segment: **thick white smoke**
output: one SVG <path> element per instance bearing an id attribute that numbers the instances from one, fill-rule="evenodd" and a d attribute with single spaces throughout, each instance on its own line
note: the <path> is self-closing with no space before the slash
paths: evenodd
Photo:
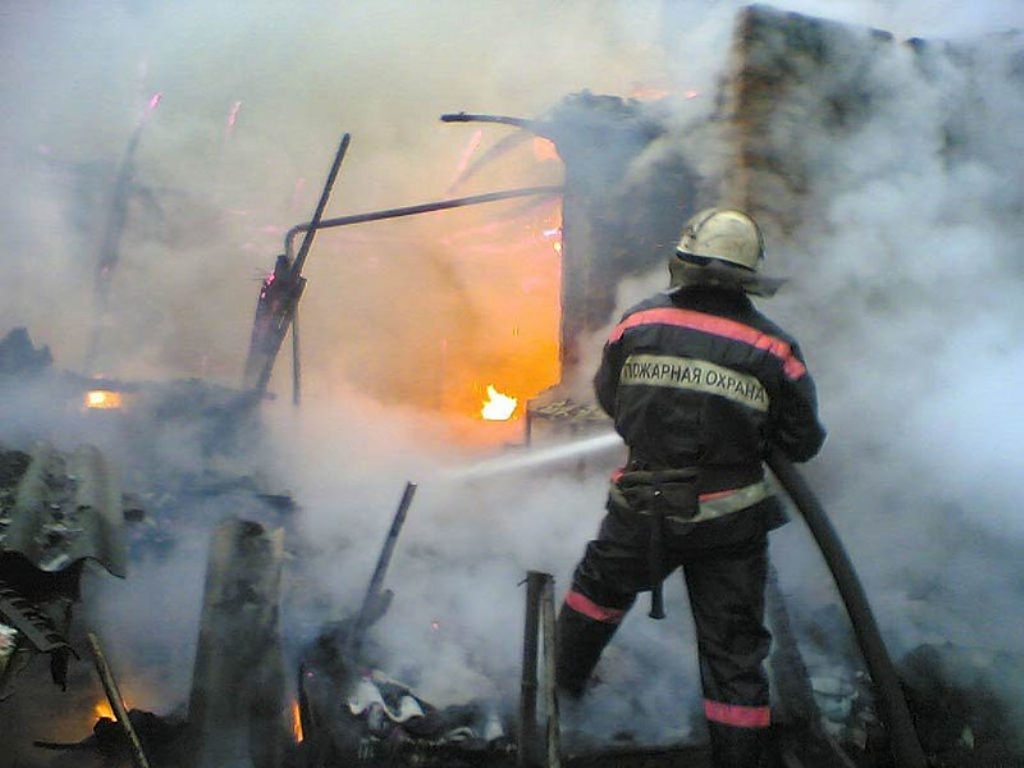
<path id="1" fill-rule="evenodd" d="M 240 377 L 259 276 L 271 266 L 287 228 L 309 217 L 342 132 L 353 140 L 328 213 L 336 215 L 443 198 L 471 133 L 436 119 L 458 109 L 532 117 L 579 89 L 625 96 L 641 86 L 698 92 L 681 124 L 711 113 L 740 3 L 707 2 L 329 3 L 96 2 L 9 4 L 0 10 L 0 100 L 8 117 L 0 124 L 0 215 L 7 294 L 0 306 L 0 331 L 20 325 L 53 350 L 57 367 L 78 370 L 97 318 L 104 328 L 106 372 L 128 378 L 200 376 L 234 385 Z M 807 470 L 848 546 L 895 653 L 936 639 L 1021 652 L 1019 564 L 998 558 L 1021 540 L 1016 443 L 1024 427 L 1014 385 L 1023 371 L 1020 313 L 1022 82 L 1000 40 L 967 74 L 957 61 L 939 53 L 933 77 L 922 76 L 909 49 L 896 44 L 871 67 L 872 112 L 860 129 L 843 137 L 806 136 L 826 162 L 810 171 L 814 213 L 779 250 L 769 245 L 768 270 L 794 277 L 788 290 L 763 308 L 800 339 L 819 387 L 829 443 Z M 452 421 L 372 400 L 343 377 L 357 365 L 372 374 L 375 355 L 401 355 L 402 328 L 427 321 L 417 296 L 458 290 L 451 273 L 391 271 L 389 258 L 413 264 L 437 232 L 418 221 L 321 236 L 309 263 L 302 321 L 307 400 L 298 413 L 283 401 L 267 406 L 274 441 L 262 460 L 299 503 L 304 544 L 284 633 L 297 643 L 356 606 L 406 479 L 420 484 L 388 578 L 396 602 L 378 628 L 395 673 L 441 705 L 483 695 L 512 701 L 518 692 L 524 574 L 530 569 L 554 573 L 559 597 L 603 510 L 604 471 L 580 479 L 569 472 L 457 482 L 445 472 L 476 459 L 452 440 Z M 641 740 L 666 741 L 687 736 L 699 685 L 683 589 L 675 579 L 666 593 L 669 619 L 655 625 L 634 609 L 602 667 L 605 693 L 580 718 L 594 734 L 633 729 Z M 143 706 L 176 705 L 186 690 L 205 548 L 199 545 L 99 596 L 100 618 L 123 626 L 121 656 L 142 668 L 159 648 L 162 690 Z M 896 37 L 976 41 L 1024 25 L 1016 4 L 795 0 L 780 8 L 890 30 Z M 128 216 L 107 314 L 98 318 L 91 287 L 112 176 L 135 127 L 144 119 Z M 835 599 L 816 553 L 797 523 L 776 534 L 781 580 L 800 605 Z M 664 284 L 661 274 L 622 287 L 623 305 Z M 718 153 L 686 148 L 705 175 L 723 171 Z M 948 126 L 968 156 L 948 159 Z M 154 612 L 152 594 L 163 590 L 170 609 Z M 485 129 L 490 144 L 506 134 Z"/>

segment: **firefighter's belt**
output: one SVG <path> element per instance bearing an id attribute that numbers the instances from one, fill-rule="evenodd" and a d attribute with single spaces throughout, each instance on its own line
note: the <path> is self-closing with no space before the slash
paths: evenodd
<path id="1" fill-rule="evenodd" d="M 681 470 L 643 471 L 625 472 L 610 486 L 611 500 L 618 506 L 640 514 L 648 515 L 657 507 L 668 521 L 696 523 L 718 518 L 749 507 L 770 496 L 771 492 L 767 482 L 763 480 L 732 490 L 698 496 L 695 482 L 698 470 L 685 469 Z"/>

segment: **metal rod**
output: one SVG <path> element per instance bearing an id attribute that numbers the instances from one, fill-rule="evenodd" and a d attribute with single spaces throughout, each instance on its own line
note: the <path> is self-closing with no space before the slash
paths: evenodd
<path id="1" fill-rule="evenodd" d="M 313 228 L 325 229 L 425 213 L 528 196 L 561 194 L 565 189 L 560 185 L 549 185 L 514 189 L 408 206 L 321 220 L 317 223 L 309 222 L 294 226 L 286 235 L 286 252 L 291 252 L 291 242 L 298 233 L 303 232 L 309 233 Z"/>
<path id="2" fill-rule="evenodd" d="M 821 504 L 807 483 L 789 460 L 776 448 L 768 456 L 767 463 L 804 518 L 832 574 L 851 621 L 856 638 L 877 692 L 882 718 L 888 728 L 892 751 L 898 768 L 924 768 L 926 761 L 895 670 L 857 574 Z"/>
<path id="3" fill-rule="evenodd" d="M 307 230 L 299 251 L 292 263 L 291 274 L 293 278 L 300 275 L 317 229 L 318 229 L 335 181 L 350 142 L 350 136 L 347 132 L 343 136 L 323 189 L 308 230 Z M 290 250 L 285 251 L 290 254 Z"/>
<path id="4" fill-rule="evenodd" d="M 526 581 L 527 589 L 522 665 L 518 733 L 517 767 L 522 768 L 533 765 L 534 757 L 537 753 L 537 729 L 538 659 L 538 644 L 540 596 L 546 574 L 529 570 Z"/>
<path id="5" fill-rule="evenodd" d="M 89 632 L 87 636 L 97 669 L 107 697 L 117 720 L 124 732 L 129 744 L 133 763 L 136 768 L 149 768 L 149 763 L 146 757 L 139 739 L 132 725 L 116 682 L 108 665 L 95 634 Z"/>
<path id="6" fill-rule="evenodd" d="M 356 656 L 359 651 L 364 631 L 370 623 L 370 617 L 378 603 L 384 578 L 392 556 L 400 531 L 403 525 L 417 487 L 413 482 L 407 482 L 371 578 L 351 632 L 347 641 L 347 651 L 350 656 Z"/>
<path id="7" fill-rule="evenodd" d="M 279 317 L 272 318 L 274 325 L 270 339 L 271 349 L 266 352 L 266 358 L 257 378 L 255 388 L 261 395 L 265 392 L 283 339 L 291 327 L 298 310 L 298 304 L 304 289 L 305 281 L 301 274 L 302 269 L 343 160 L 350 142 L 350 135 L 346 133 L 342 138 L 326 180 L 309 229 L 306 233 L 297 255 L 292 260 L 290 242 L 285 255 L 290 265 L 286 280 L 290 291 Z"/>
<path id="8" fill-rule="evenodd" d="M 536 121 L 517 117 L 460 112 L 443 114 L 440 118 L 442 122 L 484 122 L 504 124 L 527 129 L 531 129 L 536 123 Z"/>

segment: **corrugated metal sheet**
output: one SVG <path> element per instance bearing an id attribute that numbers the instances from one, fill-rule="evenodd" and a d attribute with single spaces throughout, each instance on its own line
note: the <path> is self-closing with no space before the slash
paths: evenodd
<path id="1" fill-rule="evenodd" d="M 127 554 L 123 535 L 123 519 L 121 495 L 118 481 L 99 449 L 90 445 L 80 446 L 67 455 L 47 443 L 40 443 L 34 448 L 27 468 L 17 485 L 13 507 L 4 511 L 6 525 L 0 526 L 0 551 L 19 553 L 44 572 L 59 572 L 84 559 L 94 560 L 115 576 L 126 577 Z"/>

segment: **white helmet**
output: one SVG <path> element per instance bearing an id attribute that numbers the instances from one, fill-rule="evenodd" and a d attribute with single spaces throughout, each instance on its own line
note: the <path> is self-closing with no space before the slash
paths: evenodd
<path id="1" fill-rule="evenodd" d="M 704 209 L 690 218 L 685 225 L 679 242 L 669 264 L 672 289 L 690 285 L 715 285 L 767 296 L 772 295 L 783 281 L 759 277 L 757 273 L 764 258 L 765 246 L 763 233 L 755 221 L 741 210 L 714 207 Z"/>
<path id="2" fill-rule="evenodd" d="M 685 224 L 677 249 L 677 253 L 722 261 L 756 271 L 764 257 L 764 240 L 760 228 L 748 215 L 738 210 L 721 208 L 706 208 L 695 215 Z"/>

